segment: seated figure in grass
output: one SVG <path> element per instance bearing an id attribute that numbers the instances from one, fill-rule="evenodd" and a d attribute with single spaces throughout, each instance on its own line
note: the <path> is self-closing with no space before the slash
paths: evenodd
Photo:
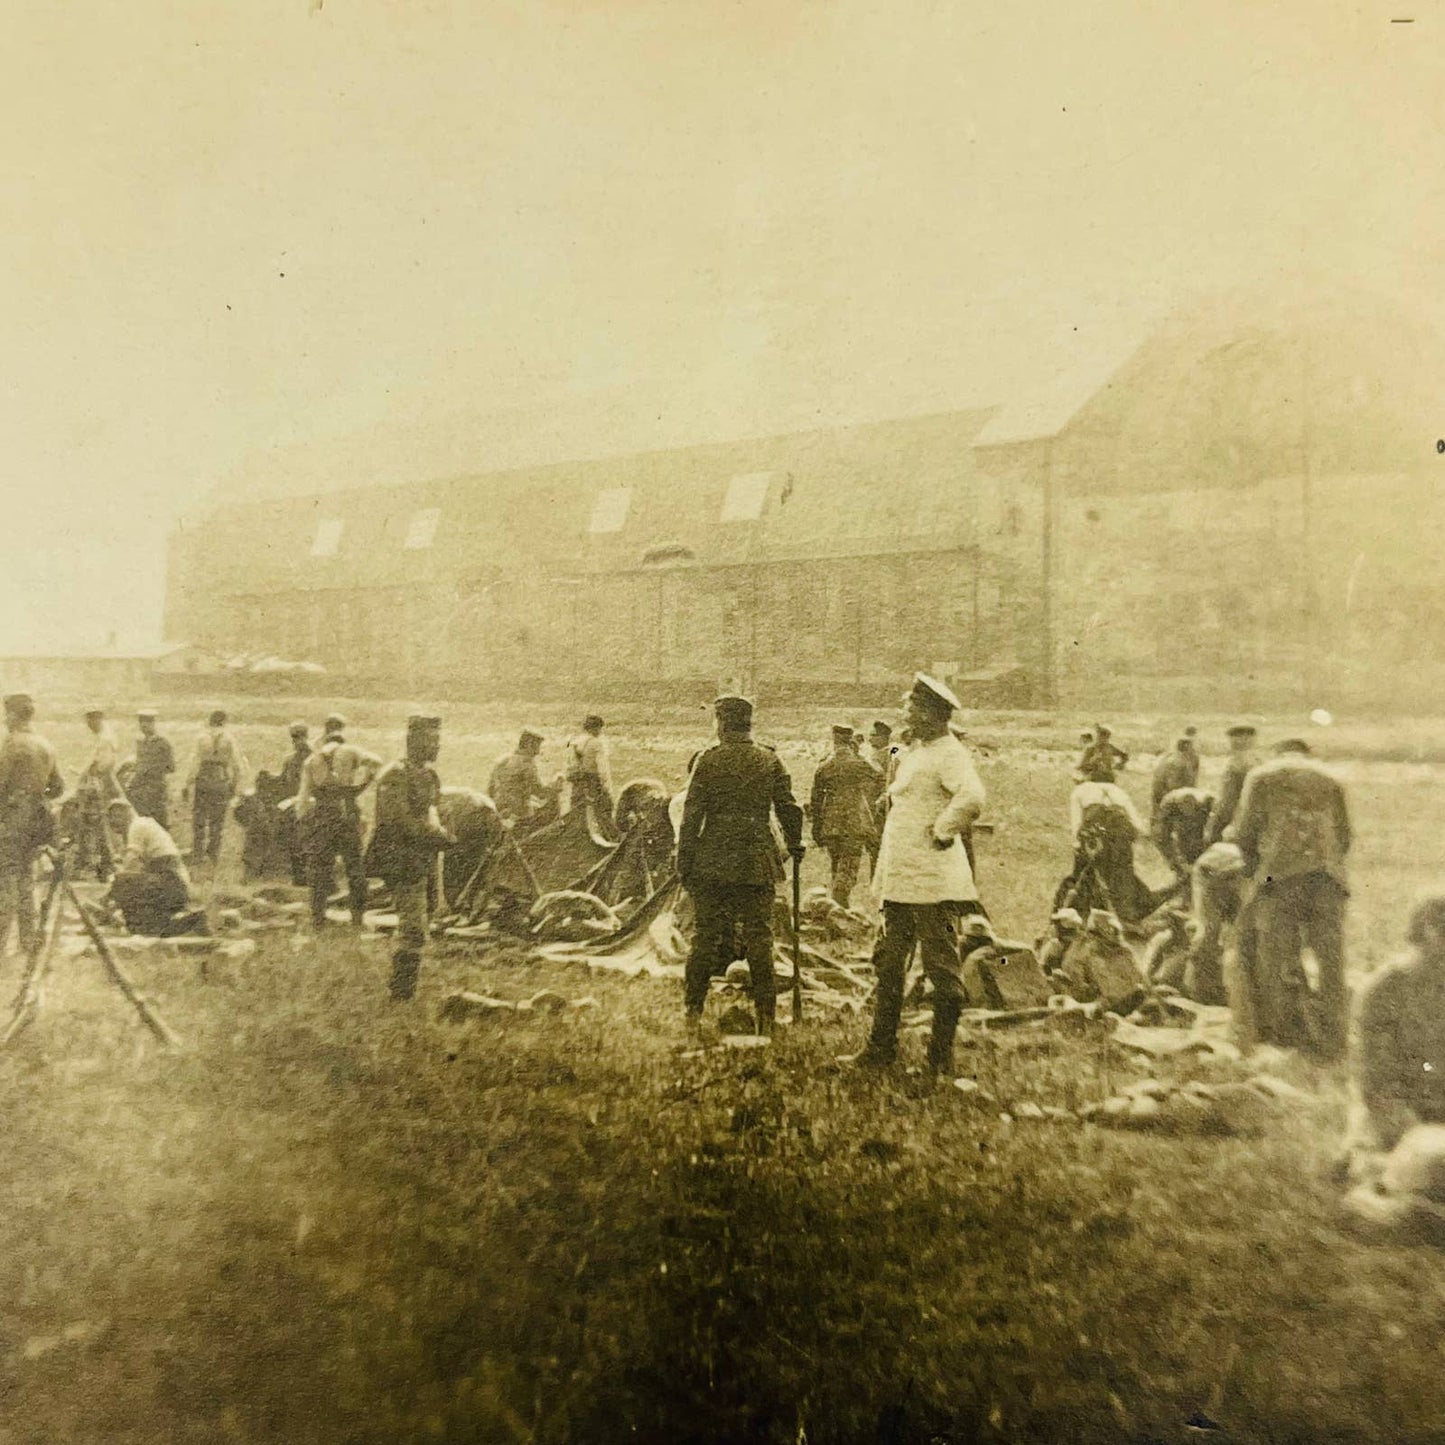
<path id="1" fill-rule="evenodd" d="M 1419 903 L 1411 915 L 1408 937 L 1413 952 L 1373 973 L 1356 1000 L 1350 1075 L 1352 1101 L 1340 1171 L 1358 1187 L 1347 1197 L 1350 1210 L 1366 1222 L 1408 1230 L 1424 1224 L 1445 1239 L 1445 896 L 1434 896 Z"/>

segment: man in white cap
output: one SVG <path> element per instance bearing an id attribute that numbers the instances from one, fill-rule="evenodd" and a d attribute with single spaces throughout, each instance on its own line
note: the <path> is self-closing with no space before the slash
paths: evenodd
<path id="1" fill-rule="evenodd" d="M 920 945 L 925 973 L 933 986 L 934 1016 L 927 1061 L 935 1076 L 951 1072 L 954 1036 L 964 1002 L 956 925 L 960 914 L 982 911 L 962 835 L 981 813 L 986 794 L 967 749 L 949 730 L 949 720 L 960 703 L 946 684 L 919 672 L 905 701 L 906 722 L 915 742 L 901 757 L 889 791 L 889 804 L 872 891 L 882 907 L 885 925 L 872 956 L 878 982 L 872 1030 L 866 1049 L 854 1060 L 861 1067 L 884 1067 L 895 1061 L 906 969 L 915 944 Z"/>

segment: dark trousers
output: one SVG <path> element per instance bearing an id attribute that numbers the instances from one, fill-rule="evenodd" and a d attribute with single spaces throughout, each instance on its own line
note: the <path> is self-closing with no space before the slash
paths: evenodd
<path id="1" fill-rule="evenodd" d="M 313 922 L 319 926 L 325 924 L 327 904 L 333 886 L 335 859 L 341 858 L 347 881 L 350 907 L 354 921 L 360 921 L 367 899 L 367 884 L 362 852 L 360 819 L 354 808 L 329 808 L 323 805 L 303 824 L 308 837 L 308 865 Z"/>
<path id="2" fill-rule="evenodd" d="M 7 949 L 12 920 L 18 929 L 18 940 L 22 952 L 30 953 L 38 943 L 38 921 L 34 882 L 34 852 L 13 853 L 7 850 L 6 856 L 0 856 L 0 955 Z"/>
<path id="3" fill-rule="evenodd" d="M 133 935 L 165 936 L 176 931 L 173 922 L 174 916 L 187 907 L 189 896 L 185 882 L 172 866 L 154 865 L 146 868 L 116 873 L 111 885 L 111 897 L 122 912 L 127 928 Z"/>
<path id="4" fill-rule="evenodd" d="M 924 971 L 933 988 L 933 1029 L 929 1049 L 929 1065 L 940 1071 L 951 1068 L 954 1036 L 964 1000 L 956 921 L 967 905 L 956 903 L 909 904 L 887 901 L 883 902 L 884 928 L 874 948 L 873 963 L 877 979 L 874 1017 L 868 1050 L 891 1061 L 897 1053 L 897 1033 L 901 1016 L 907 967 L 916 944 L 920 949 Z"/>
<path id="5" fill-rule="evenodd" d="M 609 837 L 613 835 L 613 799 L 598 775 L 589 773 L 572 778 L 570 783 L 571 789 L 569 811 L 591 803 L 594 821 L 599 831 Z"/>
<path id="6" fill-rule="evenodd" d="M 862 841 L 849 839 L 832 839 L 823 842 L 831 863 L 831 895 L 834 901 L 845 907 L 849 906 L 852 893 L 856 884 L 864 847 Z"/>
<path id="7" fill-rule="evenodd" d="M 1348 1010 L 1343 939 L 1343 924 L 1347 892 L 1337 880 L 1322 871 L 1263 883 L 1249 904 L 1241 928 L 1241 966 L 1258 1041 L 1285 1047 L 1307 1049 L 1325 1061 L 1337 1059 L 1344 1051 Z M 1319 977 L 1318 994 L 1311 993 L 1303 967 L 1303 951 L 1307 946 L 1315 958 Z"/>
<path id="8" fill-rule="evenodd" d="M 213 867 L 219 863 L 221 853 L 223 832 L 231 794 L 205 791 L 198 788 L 193 792 L 191 861 L 193 867 L 199 867 L 203 861 L 209 860 Z"/>
<path id="9" fill-rule="evenodd" d="M 722 957 L 725 948 L 730 952 L 736 929 L 740 929 L 749 970 L 753 999 L 760 1023 L 770 1024 L 775 1016 L 776 992 L 771 929 L 771 913 L 774 891 L 770 885 L 732 884 L 716 882 L 698 882 L 689 887 L 695 914 L 693 947 L 686 964 L 684 982 L 685 1007 L 689 1014 L 700 1014 L 704 1008 L 711 976 L 732 959 Z"/>

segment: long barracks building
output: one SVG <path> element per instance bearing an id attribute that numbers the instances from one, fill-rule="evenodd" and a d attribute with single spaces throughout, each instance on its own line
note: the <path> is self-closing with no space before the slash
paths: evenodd
<path id="1" fill-rule="evenodd" d="M 967 679 L 1026 669 L 1041 701 L 1234 707 L 1364 695 L 1383 705 L 1436 707 L 1445 671 L 1445 578 L 1435 558 L 1445 511 L 1445 460 L 1434 444 L 1445 428 L 1445 379 L 1434 337 L 1384 311 L 1339 303 L 1305 309 L 1205 308 L 1165 325 L 1100 385 L 1042 407 L 995 407 L 752 440 L 448 478 L 309 491 L 300 475 L 281 497 L 222 497 L 171 539 L 166 636 L 220 653 L 268 653 L 322 663 L 340 687 L 484 697 L 689 694 L 730 682 L 772 697 L 861 699 L 889 692 L 918 665 Z"/>

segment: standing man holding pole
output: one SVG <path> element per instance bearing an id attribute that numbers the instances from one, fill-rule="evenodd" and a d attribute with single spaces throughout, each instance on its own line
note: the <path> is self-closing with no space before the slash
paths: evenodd
<path id="1" fill-rule="evenodd" d="M 774 751 L 752 741 L 753 706 L 746 698 L 728 695 L 714 703 L 718 743 L 699 756 L 688 787 L 677 848 L 677 873 L 694 902 L 696 919 L 693 947 L 685 968 L 684 997 L 688 1029 L 695 1034 L 700 1028 L 711 976 L 722 961 L 721 954 L 740 926 L 748 965 L 759 1034 L 771 1034 L 776 1011 L 771 912 L 781 868 L 769 818 L 775 813 L 794 866 L 804 855 L 802 810 L 793 797 L 789 775 Z"/>
<path id="2" fill-rule="evenodd" d="M 905 701 L 906 720 L 916 743 L 901 756 L 889 793 L 889 809 L 882 837 L 873 892 L 883 909 L 884 925 L 872 958 L 878 981 L 873 1026 L 867 1046 L 853 1061 L 858 1068 L 885 1068 L 895 1061 L 907 965 L 916 943 L 921 948 L 924 970 L 933 987 L 934 1015 L 927 1062 L 935 1077 L 951 1072 L 955 1030 L 964 1005 L 956 922 L 960 914 L 979 910 L 978 896 L 962 835 L 980 814 L 986 795 L 967 749 L 949 730 L 949 719 L 960 703 L 947 685 L 919 672 Z"/>

